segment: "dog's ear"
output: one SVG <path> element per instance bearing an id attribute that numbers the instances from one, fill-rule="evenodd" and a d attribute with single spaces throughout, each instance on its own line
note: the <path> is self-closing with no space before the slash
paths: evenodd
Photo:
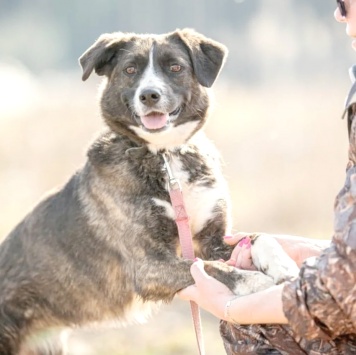
<path id="1" fill-rule="evenodd" d="M 83 71 L 82 80 L 86 81 L 91 74 L 94 69 L 96 74 L 109 76 L 113 69 L 116 64 L 117 55 L 120 48 L 122 46 L 126 43 L 125 34 L 119 32 L 117 33 L 105 34 L 101 35 L 97 41 L 79 58 L 79 62 L 81 66 Z"/>
<path id="2" fill-rule="evenodd" d="M 224 63 L 228 53 L 228 49 L 222 44 L 204 36 L 191 29 L 176 30 L 172 35 L 177 36 L 181 39 L 187 48 L 192 61 L 195 74 L 200 84 L 206 87 L 211 87 L 215 81 Z"/>

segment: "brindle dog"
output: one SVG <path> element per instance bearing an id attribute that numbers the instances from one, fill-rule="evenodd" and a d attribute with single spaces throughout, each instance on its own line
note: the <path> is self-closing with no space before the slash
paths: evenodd
<path id="1" fill-rule="evenodd" d="M 232 250 L 222 240 L 229 227 L 229 208 L 226 184 L 220 171 L 218 154 L 201 130 L 206 121 L 209 105 L 208 88 L 212 86 L 222 67 L 227 51 L 223 45 L 191 30 L 179 30 L 163 35 L 139 35 L 127 33 L 104 34 L 80 58 L 85 81 L 93 71 L 106 78 L 100 101 L 102 116 L 110 129 L 92 144 L 84 167 L 75 174 L 61 190 L 46 198 L 36 206 L 0 245 L 0 354 L 25 354 L 31 346 L 27 341 L 46 331 L 115 320 L 126 322 L 141 316 L 144 309 L 161 302 L 169 302 L 179 290 L 193 283 L 190 271 L 191 261 L 180 258 L 177 230 L 167 188 L 167 175 L 164 169 L 162 151 L 168 154 L 172 171 L 181 184 L 189 215 L 197 255 L 206 260 L 228 259 Z M 272 278 L 261 273 L 238 270 L 218 262 L 206 262 L 206 270 L 236 293 L 241 294 L 253 292 L 273 284 Z M 41 353 L 61 354 L 65 350 L 46 344 Z"/>

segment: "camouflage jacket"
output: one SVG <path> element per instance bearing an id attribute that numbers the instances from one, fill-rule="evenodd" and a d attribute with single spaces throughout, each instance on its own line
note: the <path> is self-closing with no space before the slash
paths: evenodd
<path id="1" fill-rule="evenodd" d="M 333 239 L 330 247 L 324 251 L 320 257 L 307 260 L 301 268 L 299 277 L 286 283 L 283 290 L 283 305 L 285 314 L 289 322 L 289 326 L 267 325 L 257 325 L 243 326 L 222 321 L 220 325 L 220 330 L 227 354 L 278 354 L 289 355 L 309 354 L 313 355 L 324 354 L 336 355 L 341 354 L 356 354 L 356 118 L 356 103 L 347 106 L 345 111 L 348 121 L 350 145 L 346 181 L 335 202 L 335 227 Z M 356 91 L 356 82 L 352 88 Z"/>

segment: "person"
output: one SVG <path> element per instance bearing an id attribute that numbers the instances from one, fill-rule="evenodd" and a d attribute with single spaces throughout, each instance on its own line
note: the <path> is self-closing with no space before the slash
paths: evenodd
<path id="1" fill-rule="evenodd" d="M 273 236 L 300 267 L 299 276 L 283 283 L 253 294 L 237 298 L 227 287 L 206 273 L 202 260 L 196 260 L 191 267 L 191 272 L 196 284 L 181 290 L 178 294 L 181 299 L 194 301 L 220 319 L 220 331 L 227 354 L 281 354 L 285 355 L 314 354 L 356 354 L 356 120 L 352 120 L 356 114 L 356 102 L 350 104 L 356 86 L 355 82 L 348 96 L 345 112 L 348 122 L 350 146 L 345 185 L 335 199 L 335 226 L 332 241 L 313 241 L 301 237 Z M 249 238 L 248 234 L 241 233 L 234 236 L 225 237 L 227 244 L 236 245 L 228 264 L 245 269 L 252 269 Z M 346 33 L 353 38 L 352 46 L 356 51 L 356 0 L 338 0 L 334 16 L 337 21 L 346 24 Z"/>

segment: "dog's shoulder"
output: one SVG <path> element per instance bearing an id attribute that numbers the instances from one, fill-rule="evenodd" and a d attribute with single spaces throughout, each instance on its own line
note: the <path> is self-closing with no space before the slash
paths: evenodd
<path id="1" fill-rule="evenodd" d="M 185 149 L 196 152 L 201 158 L 214 164 L 221 162 L 221 156 L 218 150 L 212 140 L 208 138 L 204 132 L 200 131 L 195 134 L 191 139 L 189 143 Z"/>
<path id="2" fill-rule="evenodd" d="M 202 132 L 198 132 L 191 141 L 190 144 L 181 149 L 181 160 L 184 166 L 184 169 L 189 171 L 193 180 L 203 180 L 210 176 L 214 180 L 217 178 L 221 179 L 223 161 L 222 161 L 220 153 L 212 141 Z"/>
<path id="3" fill-rule="evenodd" d="M 92 144 L 89 149 L 87 155 L 89 160 L 95 165 L 109 165 L 116 164 L 121 161 L 126 159 L 125 154 L 127 150 L 134 147 L 134 143 L 126 137 L 115 133 L 112 131 L 106 131 L 99 136 Z"/>

